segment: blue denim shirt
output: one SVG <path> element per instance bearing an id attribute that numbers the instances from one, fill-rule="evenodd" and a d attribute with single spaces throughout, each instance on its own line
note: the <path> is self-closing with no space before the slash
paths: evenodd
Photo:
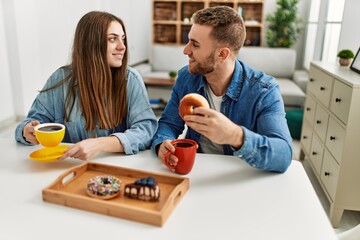
<path id="1" fill-rule="evenodd" d="M 126 154 L 133 154 L 150 147 L 151 141 L 157 127 L 157 120 L 155 115 L 151 108 L 144 83 L 138 72 L 130 67 L 127 68 L 127 93 L 128 113 L 126 119 L 114 129 L 101 129 L 97 128 L 91 132 L 85 129 L 86 124 L 81 112 L 81 108 L 77 100 L 68 121 L 64 123 L 64 118 L 65 102 L 69 81 L 52 90 L 46 91 L 38 94 L 32 105 L 27 117 L 18 125 L 15 131 L 15 140 L 27 145 L 32 145 L 24 139 L 22 135 L 22 131 L 25 125 L 30 121 L 37 120 L 41 123 L 53 122 L 65 124 L 66 128 L 66 133 L 63 142 L 71 143 L 75 143 L 88 138 L 106 136 L 112 135 L 117 137 L 123 145 Z M 44 89 L 54 85 L 63 79 L 69 74 L 67 68 L 60 68 L 52 74 L 45 84 Z"/>
<path id="2" fill-rule="evenodd" d="M 235 149 L 228 145 L 223 145 L 224 154 L 237 156 L 245 161 L 252 166 L 263 170 L 279 172 L 285 172 L 290 164 L 292 159 L 292 141 L 285 117 L 284 105 L 276 79 L 262 72 L 256 71 L 247 66 L 242 62 L 237 60 L 235 64 L 235 70 L 230 84 L 225 94 L 222 99 L 221 108 L 221 112 L 235 123 L 242 127 L 244 131 L 244 142 L 240 149 Z M 194 75 L 188 72 L 187 65 L 180 70 L 169 101 L 159 121 L 159 126 L 152 142 L 152 149 L 156 152 L 156 146 L 168 139 L 176 139 L 184 131 L 184 122 L 179 115 L 178 110 L 179 102 L 183 96 L 189 93 L 199 93 L 209 100 L 206 90 L 206 81 L 205 77 L 198 75 Z M 189 127 L 185 137 L 199 142 L 200 138 L 200 134 Z"/>

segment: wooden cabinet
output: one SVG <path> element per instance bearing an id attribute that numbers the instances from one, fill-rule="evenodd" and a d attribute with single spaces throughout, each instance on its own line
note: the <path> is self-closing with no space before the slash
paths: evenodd
<path id="1" fill-rule="evenodd" d="M 192 24 L 190 22 L 193 13 L 199 10 L 210 6 L 225 5 L 233 8 L 238 11 L 245 21 L 247 36 L 245 42 L 245 46 L 262 46 L 262 42 L 263 23 L 264 19 L 263 14 L 263 0 L 153 0 L 153 44 L 170 44 L 177 45 L 186 44 L 188 41 L 188 33 L 190 30 Z"/>
<path id="2" fill-rule="evenodd" d="M 335 63 L 312 62 L 310 68 L 310 80 L 307 87 L 307 94 L 305 104 L 301 140 L 301 159 L 307 158 L 310 164 L 331 205 L 329 218 L 335 228 L 339 225 L 344 210 L 355 210 L 360 211 L 360 106 L 360 75 L 345 67 L 341 67 Z"/>

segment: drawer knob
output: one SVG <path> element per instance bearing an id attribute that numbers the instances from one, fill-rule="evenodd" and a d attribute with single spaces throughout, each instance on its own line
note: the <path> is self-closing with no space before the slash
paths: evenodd
<path id="1" fill-rule="evenodd" d="M 341 98 L 335 98 L 335 102 L 341 102 Z"/>
<path id="2" fill-rule="evenodd" d="M 317 155 L 317 152 L 314 152 L 313 150 L 312 155 Z"/>
<path id="3" fill-rule="evenodd" d="M 307 139 L 307 136 L 303 136 L 303 139 Z"/>
<path id="4" fill-rule="evenodd" d="M 316 122 L 317 124 L 321 124 L 321 120 L 317 120 Z"/>
<path id="5" fill-rule="evenodd" d="M 312 78 L 311 77 L 309 81 L 311 82 L 314 82 L 314 79 Z"/>
<path id="6" fill-rule="evenodd" d="M 324 91 L 325 89 L 325 87 L 320 87 L 320 91 Z"/>
<path id="7" fill-rule="evenodd" d="M 311 109 L 312 108 L 308 107 L 307 106 L 306 111 L 310 111 Z"/>
<path id="8" fill-rule="evenodd" d="M 334 136 L 330 136 L 330 140 L 335 140 L 335 137 Z"/>
<path id="9" fill-rule="evenodd" d="M 325 171 L 324 175 L 327 176 L 331 175 L 330 174 L 330 173 Z"/>

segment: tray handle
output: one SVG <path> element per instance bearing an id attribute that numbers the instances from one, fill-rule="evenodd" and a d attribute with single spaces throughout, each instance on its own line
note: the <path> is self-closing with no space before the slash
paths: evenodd
<path id="1" fill-rule="evenodd" d="M 178 204 L 178 203 L 182 198 L 186 192 L 189 187 L 188 182 L 182 184 L 177 186 L 175 189 L 173 193 L 170 197 L 172 200 L 172 205 L 175 206 Z"/>
<path id="2" fill-rule="evenodd" d="M 182 197 L 184 193 L 181 189 L 176 195 L 173 200 L 173 206 L 176 206 Z"/>
<path id="3" fill-rule="evenodd" d="M 87 167 L 87 163 L 81 165 L 70 169 L 61 174 L 54 182 L 50 188 L 54 187 L 58 189 L 62 188 L 74 180 L 78 176 L 85 171 L 86 171 Z"/>
<path id="4" fill-rule="evenodd" d="M 78 172 L 74 171 L 71 172 L 65 176 L 64 175 L 61 181 L 62 185 L 64 186 L 70 182 L 76 177 L 77 173 Z"/>

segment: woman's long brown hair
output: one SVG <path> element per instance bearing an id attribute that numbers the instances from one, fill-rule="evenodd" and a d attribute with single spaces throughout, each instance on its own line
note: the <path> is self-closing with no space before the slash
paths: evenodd
<path id="1" fill-rule="evenodd" d="M 86 14 L 81 18 L 76 28 L 74 39 L 72 57 L 72 61 L 70 65 L 70 75 L 56 86 L 58 86 L 67 81 L 70 81 L 67 96 L 65 103 L 65 121 L 69 121 L 68 120 L 73 108 L 77 97 L 82 110 L 82 114 L 86 122 L 86 130 L 94 130 L 98 124 L 101 129 L 108 129 L 113 128 L 120 124 L 126 117 L 127 111 L 126 77 L 128 58 L 127 43 L 126 38 L 124 44 L 126 48 L 122 62 L 122 66 L 118 68 L 111 68 L 107 61 L 107 31 L 109 26 L 112 21 L 116 21 L 120 23 L 126 36 L 125 26 L 122 20 L 111 14 L 104 12 L 93 11 Z"/>

